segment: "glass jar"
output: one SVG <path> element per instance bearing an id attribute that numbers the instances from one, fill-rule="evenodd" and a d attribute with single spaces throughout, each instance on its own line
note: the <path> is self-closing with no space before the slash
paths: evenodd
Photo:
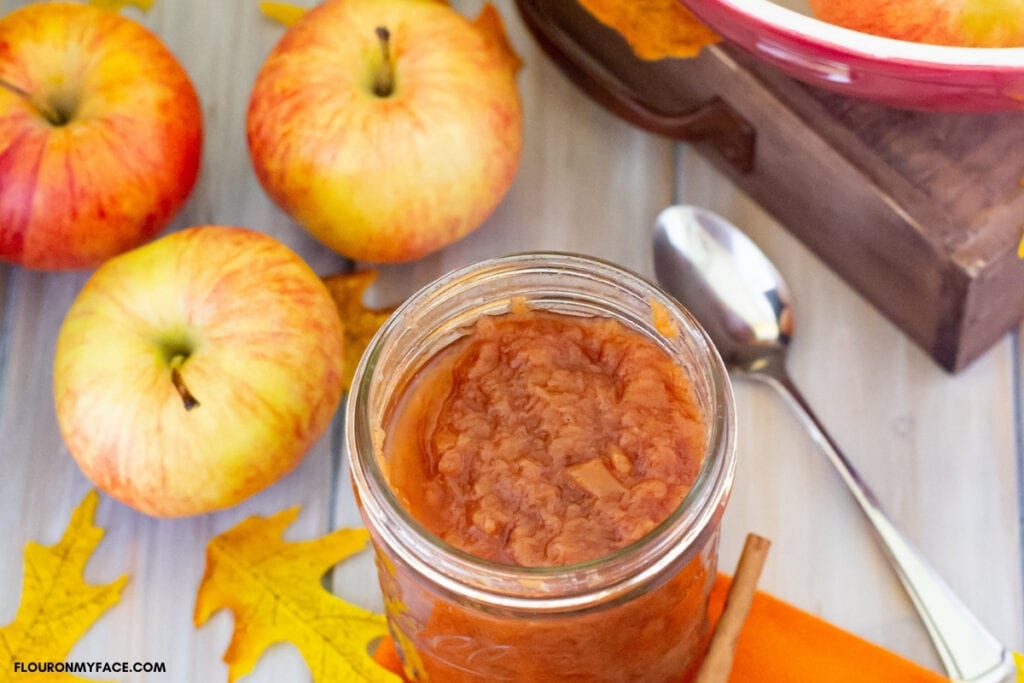
<path id="1" fill-rule="evenodd" d="M 686 310 L 650 282 L 613 264 L 573 254 L 527 253 L 488 260 L 445 275 L 415 294 L 388 320 L 371 343 L 357 369 L 347 407 L 347 443 L 352 480 L 363 518 L 372 536 L 389 625 L 408 678 L 415 681 L 684 681 L 693 675 L 708 641 L 707 599 L 716 574 L 720 521 L 731 487 L 735 465 L 733 400 L 728 374 L 708 337 Z M 687 373 L 705 420 L 706 450 L 698 477 L 683 501 L 667 519 L 636 542 L 597 560 L 561 567 L 521 567 L 485 561 L 457 549 L 423 527 L 402 505 L 389 485 L 383 448 L 386 427 L 400 396 L 425 363 L 465 333 L 476 319 L 523 307 L 565 314 L 613 318 L 659 345 Z"/>

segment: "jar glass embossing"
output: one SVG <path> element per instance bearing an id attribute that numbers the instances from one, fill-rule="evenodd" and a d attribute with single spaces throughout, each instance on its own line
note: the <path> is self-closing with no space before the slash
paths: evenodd
<path id="1" fill-rule="evenodd" d="M 416 293 L 388 320 L 371 343 L 357 369 L 347 405 L 347 448 L 354 490 L 373 543 L 390 628 L 410 680 L 455 683 L 462 681 L 688 681 L 708 642 L 707 599 L 716 574 L 719 528 L 735 470 L 733 400 L 727 372 L 706 334 L 677 302 L 640 276 L 601 260 L 572 254 L 528 253 L 491 259 L 447 274 Z M 483 560 L 460 550 L 429 531 L 404 508 L 388 480 L 384 444 L 393 412 L 418 372 L 442 350 L 463 337 L 480 316 L 500 315 L 522 307 L 565 315 L 611 318 L 658 345 L 687 375 L 703 418 L 706 438 L 702 464 L 692 487 L 670 516 L 636 541 L 598 559 L 565 566 L 526 567 Z"/>

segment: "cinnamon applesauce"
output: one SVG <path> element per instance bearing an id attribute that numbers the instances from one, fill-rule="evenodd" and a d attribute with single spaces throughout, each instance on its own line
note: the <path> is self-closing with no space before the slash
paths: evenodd
<path id="1" fill-rule="evenodd" d="M 410 681 L 677 682 L 690 680 L 708 643 L 707 600 L 716 572 L 719 528 L 734 470 L 732 394 L 725 369 L 702 329 L 676 302 L 639 276 L 597 259 L 564 254 L 522 254 L 483 262 L 446 275 L 412 297 L 382 328 L 359 364 L 347 406 L 349 462 L 360 510 L 373 540 L 389 626 Z"/>
<path id="2" fill-rule="evenodd" d="M 526 566 L 565 566 L 603 557 L 643 537 L 678 507 L 697 476 L 705 449 L 705 427 L 688 378 L 659 346 L 616 320 L 526 310 L 480 318 L 464 338 L 441 351 L 420 371 L 399 403 L 384 442 L 387 477 L 406 509 L 428 529 L 461 550 L 489 561 Z"/>

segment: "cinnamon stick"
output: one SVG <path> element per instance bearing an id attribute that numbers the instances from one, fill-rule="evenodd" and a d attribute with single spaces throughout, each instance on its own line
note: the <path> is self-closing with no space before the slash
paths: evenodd
<path id="1" fill-rule="evenodd" d="M 735 654 L 737 640 L 749 612 L 759 578 L 770 546 L 770 540 L 755 534 L 748 534 L 733 578 L 726 596 L 724 607 L 711 639 L 708 651 L 699 670 L 695 683 L 726 683 L 730 675 Z"/>

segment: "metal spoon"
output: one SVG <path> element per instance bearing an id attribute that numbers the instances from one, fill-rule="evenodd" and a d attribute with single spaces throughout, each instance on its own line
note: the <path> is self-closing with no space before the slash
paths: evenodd
<path id="1" fill-rule="evenodd" d="M 789 293 L 779 273 L 753 242 L 737 228 L 714 212 L 691 206 L 671 206 L 658 216 L 654 238 L 654 269 L 661 285 L 691 311 L 710 335 L 728 367 L 744 376 L 767 382 L 788 397 L 810 433 L 841 476 L 871 524 L 891 564 L 918 611 L 948 675 L 957 682 L 992 683 L 1003 680 L 1014 670 L 1010 652 L 986 629 L 887 518 L 878 501 L 816 417 L 785 371 L 785 356 L 793 330 Z"/>

